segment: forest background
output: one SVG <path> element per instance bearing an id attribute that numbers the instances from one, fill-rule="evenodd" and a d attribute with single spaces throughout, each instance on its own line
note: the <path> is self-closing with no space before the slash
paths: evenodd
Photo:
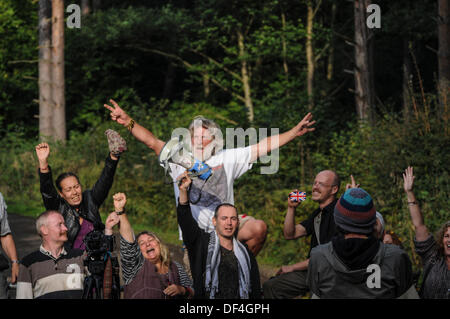
<path id="1" fill-rule="evenodd" d="M 295 188 L 307 192 L 308 199 L 297 209 L 296 222 L 305 219 L 317 206 L 309 197 L 314 176 L 322 169 L 336 170 L 342 179 L 340 194 L 344 191 L 351 174 L 374 199 L 377 210 L 386 218 L 386 228 L 398 233 L 417 270 L 420 262 L 412 248 L 414 233 L 404 195 L 402 173 L 408 165 L 414 166 L 416 194 L 429 229 L 434 232 L 449 216 L 449 129 L 448 125 L 449 89 L 443 78 L 449 74 L 449 18 L 441 19 L 443 1 L 420 0 L 374 1 L 381 9 L 381 27 L 370 29 L 363 23 L 369 14 L 354 9 L 358 5 L 366 8 L 369 1 L 300 0 L 296 1 L 272 0 L 244 1 L 228 0 L 142 1 L 124 0 L 64 1 L 64 9 L 71 3 L 81 5 L 81 28 L 69 28 L 64 24 L 63 68 L 64 128 L 63 137 L 42 132 L 43 109 L 40 64 L 46 62 L 41 52 L 44 16 L 42 5 L 51 1 L 21 0 L 0 0 L 0 188 L 11 212 L 35 216 L 44 210 L 40 194 L 34 146 L 42 140 L 49 140 L 52 149 L 49 161 L 55 176 L 65 170 L 77 173 L 84 188 L 92 187 L 103 167 L 108 151 L 105 130 L 111 127 L 127 139 L 129 151 L 122 156 L 110 194 L 125 192 L 129 198 L 128 213 L 136 229 L 148 228 L 161 232 L 167 242 L 178 243 L 175 203 L 172 184 L 165 184 L 163 171 L 154 152 L 135 140 L 125 129 L 109 119 L 109 112 L 102 106 L 112 97 L 138 122 L 163 140 L 169 140 L 173 128 L 187 126 L 195 115 L 200 114 L 218 121 L 225 135 L 225 128 L 279 128 L 281 133 L 296 125 L 309 110 L 317 121 L 315 131 L 293 141 L 280 149 L 279 171 L 272 175 L 260 175 L 261 162 L 235 182 L 235 202 L 240 212 L 265 220 L 269 228 L 266 244 L 258 257 L 260 263 L 275 266 L 297 262 L 306 258 L 310 240 L 286 241 L 282 232 L 288 193 Z M 112 198 L 101 207 L 103 219 L 112 209 Z M 362 77 L 367 85 L 361 87 L 355 85 Z M 71 13 L 63 12 L 66 20 Z M 441 63 L 442 55 L 448 66 Z"/>

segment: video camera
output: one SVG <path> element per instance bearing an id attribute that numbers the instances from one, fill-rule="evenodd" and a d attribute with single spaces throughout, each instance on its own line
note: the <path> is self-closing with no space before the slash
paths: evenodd
<path id="1" fill-rule="evenodd" d="M 114 245 L 113 236 L 105 236 L 102 230 L 95 229 L 87 234 L 83 240 L 86 248 L 87 257 L 84 261 L 84 265 L 88 268 L 90 275 L 85 278 L 83 295 L 82 299 L 119 299 L 120 293 L 119 264 L 117 258 L 112 256 L 111 253 L 113 251 Z M 106 266 L 109 261 L 111 266 L 108 270 Z"/>
<path id="2" fill-rule="evenodd" d="M 112 236 L 105 236 L 103 232 L 99 230 L 93 230 L 85 236 L 84 240 L 83 240 L 86 247 L 87 257 L 85 260 L 85 266 L 87 266 L 90 273 L 95 274 L 103 274 L 105 269 L 105 255 L 113 250 L 113 245 Z"/>

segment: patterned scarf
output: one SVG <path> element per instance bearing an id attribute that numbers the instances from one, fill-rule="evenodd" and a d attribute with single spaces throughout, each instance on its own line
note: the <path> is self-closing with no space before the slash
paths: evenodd
<path id="1" fill-rule="evenodd" d="M 205 276 L 205 286 L 206 292 L 210 299 L 215 299 L 215 296 L 218 291 L 219 279 L 218 269 L 220 262 L 220 242 L 216 231 L 211 232 L 208 247 Z M 241 243 L 233 237 L 233 251 L 238 261 L 239 277 L 239 290 L 241 299 L 249 299 L 249 294 L 251 290 L 250 277 L 250 266 L 251 268 L 250 258 L 246 249 L 242 243 Z"/>

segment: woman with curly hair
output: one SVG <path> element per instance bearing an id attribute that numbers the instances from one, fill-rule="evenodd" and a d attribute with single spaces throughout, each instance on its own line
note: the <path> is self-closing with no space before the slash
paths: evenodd
<path id="1" fill-rule="evenodd" d="M 404 189 L 407 196 L 408 206 L 413 224 L 415 228 L 415 236 L 414 243 L 416 251 L 421 258 L 424 270 L 424 274 L 423 281 L 420 293 L 421 297 L 427 299 L 450 299 L 450 221 L 446 221 L 440 228 L 437 233 L 435 238 L 430 234 L 425 224 L 413 191 L 414 176 L 412 167 L 408 167 L 403 175 L 404 183 Z"/>
<path id="2" fill-rule="evenodd" d="M 123 279 L 125 284 L 124 289 L 124 299 L 161 299 L 184 298 L 192 298 L 194 294 L 192 281 L 181 264 L 170 260 L 169 250 L 155 233 L 147 231 L 140 232 L 135 238 L 133 230 L 124 211 L 124 207 L 126 202 L 126 196 L 122 193 L 118 193 L 113 196 L 115 211 L 110 214 L 106 221 L 105 235 L 113 235 L 112 228 L 119 223 L 120 239 L 120 250 Z"/>

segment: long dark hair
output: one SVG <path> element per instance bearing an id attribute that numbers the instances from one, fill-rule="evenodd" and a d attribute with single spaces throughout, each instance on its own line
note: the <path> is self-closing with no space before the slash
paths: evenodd
<path id="1" fill-rule="evenodd" d="M 445 259 L 445 250 L 443 242 L 444 235 L 449 227 L 450 227 L 450 220 L 446 222 L 437 230 L 435 237 L 438 247 L 438 251 L 439 255 L 444 257 Z"/>

